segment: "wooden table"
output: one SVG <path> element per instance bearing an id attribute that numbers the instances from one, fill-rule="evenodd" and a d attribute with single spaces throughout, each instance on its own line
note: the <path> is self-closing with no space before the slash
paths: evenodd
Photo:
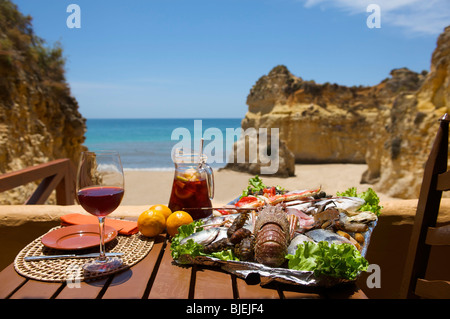
<path id="1" fill-rule="evenodd" d="M 288 286 L 277 284 L 267 287 L 262 287 L 258 284 L 254 285 L 249 285 L 242 279 L 219 270 L 201 266 L 181 266 L 174 264 L 170 252 L 170 241 L 164 236 L 158 236 L 152 249 L 145 258 L 131 268 L 102 279 L 90 282 L 80 282 L 78 287 L 74 284 L 41 282 L 23 277 L 16 272 L 12 263 L 0 273 L 0 298 L 13 299 L 151 299 L 282 299 L 299 298 L 328 299 L 332 298 L 355 299 L 361 299 L 366 298 L 365 294 L 354 285 L 348 285 L 331 289 L 324 289 L 307 291 L 294 286 Z"/>

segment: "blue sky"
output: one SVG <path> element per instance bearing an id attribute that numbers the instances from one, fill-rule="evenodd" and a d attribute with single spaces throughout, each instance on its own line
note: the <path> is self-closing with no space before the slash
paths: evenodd
<path id="1" fill-rule="evenodd" d="M 346 85 L 375 85 L 387 77 L 393 68 L 407 67 L 414 71 L 429 70 L 431 57 L 438 36 L 446 25 L 450 25 L 450 1 L 446 0 L 204 0 L 132 0 L 128 1 L 106 0 L 12 0 L 22 13 L 32 15 L 34 31 L 50 45 L 57 41 L 61 42 L 66 59 L 66 77 L 79 104 L 81 114 L 87 118 L 212 118 L 216 117 L 243 118 L 247 110 L 246 99 L 250 89 L 261 76 L 267 74 L 275 65 L 284 64 L 296 76 L 319 83 L 331 82 Z M 65 10 L 72 2 L 81 8 L 81 28 L 68 28 L 66 22 L 70 13 Z M 371 12 L 366 11 L 368 5 L 374 3 L 380 7 L 381 28 L 369 28 L 366 22 Z"/>

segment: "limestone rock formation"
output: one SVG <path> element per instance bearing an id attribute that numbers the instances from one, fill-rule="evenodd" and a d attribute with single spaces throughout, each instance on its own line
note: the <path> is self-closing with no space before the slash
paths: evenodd
<path id="1" fill-rule="evenodd" d="M 57 44 L 53 47 L 47 47 L 42 39 L 34 34 L 31 24 L 31 18 L 23 16 L 10 1 L 2 1 L 0 11 L 0 173 L 6 173 L 60 158 L 70 158 L 76 164 L 80 153 L 84 148 L 83 144 L 86 127 L 85 120 L 78 111 L 78 104 L 76 100 L 70 93 L 70 89 L 65 79 L 64 72 L 64 59 L 62 55 L 62 50 Z M 0 194 L 0 203 L 4 204 L 13 203 L 22 203 L 30 194 L 35 185 L 30 185 L 19 189 Z"/>
<path id="2" fill-rule="evenodd" d="M 372 123 L 380 116 L 380 112 L 388 111 L 394 98 L 399 92 L 417 90 L 424 77 L 405 68 L 391 71 L 391 77 L 374 87 L 348 87 L 335 84 L 317 84 L 313 81 L 305 81 L 291 74 L 285 66 L 276 66 L 267 76 L 263 76 L 254 86 L 251 90 L 247 100 L 249 109 L 242 123 L 242 128 L 246 129 L 250 127 L 280 127 L 280 137 L 294 154 L 297 162 L 308 163 L 342 162 L 355 163 L 364 163 L 367 145 L 367 135 L 373 135 L 372 129 L 368 123 Z"/>
<path id="3" fill-rule="evenodd" d="M 293 154 L 297 163 L 367 163 L 368 168 L 361 178 L 365 182 L 373 184 L 375 188 L 391 196 L 403 198 L 414 198 L 418 196 L 423 173 L 423 167 L 436 132 L 439 117 L 446 113 L 449 106 L 450 96 L 449 84 L 450 80 L 450 27 L 447 27 L 438 39 L 436 48 L 432 57 L 430 72 L 417 73 L 405 68 L 391 70 L 390 76 L 377 85 L 370 87 L 358 86 L 348 87 L 331 83 L 318 84 L 313 81 L 307 81 L 290 73 L 284 65 L 274 67 L 268 74 L 261 77 L 251 89 L 247 99 L 248 111 L 242 122 L 242 128 L 280 128 L 280 139 Z M 245 169 L 245 165 L 240 165 L 240 169 Z"/>
<path id="4" fill-rule="evenodd" d="M 384 128 L 383 133 L 378 136 L 378 141 L 371 150 L 378 154 L 375 160 L 369 161 L 366 176 L 379 176 L 376 180 L 376 188 L 382 190 L 391 195 L 403 198 L 413 198 L 418 197 L 423 175 L 423 169 L 436 134 L 439 123 L 438 119 L 449 110 L 450 104 L 450 26 L 447 26 L 437 41 L 437 46 L 432 55 L 430 70 L 419 89 L 412 93 L 402 93 L 395 97 L 390 110 L 383 122 Z"/>
<path id="5" fill-rule="evenodd" d="M 270 137 L 272 132 L 264 132 L 260 134 L 259 131 L 249 129 L 243 133 L 238 141 L 234 144 L 232 153 L 225 168 L 237 171 L 241 171 L 256 175 L 268 175 L 284 177 L 295 176 L 295 161 L 294 154 L 289 150 L 284 141 L 278 139 L 273 143 Z M 262 144 L 261 140 L 268 141 Z M 263 139 L 262 135 L 266 135 Z"/>

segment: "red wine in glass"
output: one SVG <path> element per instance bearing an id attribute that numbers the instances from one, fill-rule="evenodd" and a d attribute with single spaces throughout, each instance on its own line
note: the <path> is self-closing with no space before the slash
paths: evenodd
<path id="1" fill-rule="evenodd" d="M 103 187 L 90 187 L 82 189 L 78 191 L 78 198 L 81 205 L 87 212 L 98 217 L 103 217 L 108 215 L 112 212 L 119 206 L 124 194 L 124 189 L 120 187 L 108 186 Z"/>
<path id="2" fill-rule="evenodd" d="M 99 272 L 104 273 L 116 269 L 122 265 L 122 261 L 118 258 L 107 258 L 105 254 L 104 233 L 105 217 L 111 213 L 119 206 L 124 195 L 124 177 L 123 170 L 119 154 L 113 151 L 103 152 L 82 152 L 77 173 L 77 197 L 80 204 L 88 213 L 98 217 L 99 221 L 100 245 L 100 254 L 98 259 L 87 263 L 83 267 L 84 270 L 90 272 Z"/>

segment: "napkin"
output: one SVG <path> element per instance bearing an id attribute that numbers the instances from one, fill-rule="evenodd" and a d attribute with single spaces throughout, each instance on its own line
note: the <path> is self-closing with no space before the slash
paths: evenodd
<path id="1" fill-rule="evenodd" d="M 105 218 L 105 225 L 115 228 L 119 234 L 124 235 L 129 235 L 137 233 L 138 229 L 137 222 L 109 218 Z M 70 214 L 64 215 L 60 217 L 62 226 L 74 225 L 87 224 L 98 224 L 98 218 L 94 216 L 80 214 L 77 213 Z"/>

